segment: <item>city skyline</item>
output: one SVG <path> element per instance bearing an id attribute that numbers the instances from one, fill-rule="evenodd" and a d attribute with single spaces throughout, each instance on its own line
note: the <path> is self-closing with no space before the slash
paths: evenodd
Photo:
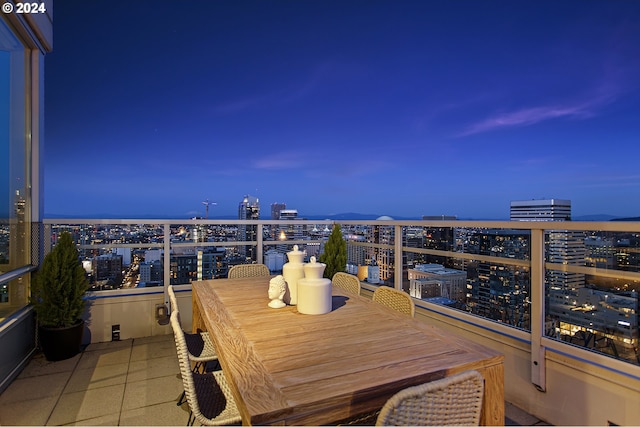
<path id="1" fill-rule="evenodd" d="M 161 1 L 139 1 L 121 7 L 107 1 L 54 3 L 54 51 L 45 58 L 45 216 L 174 217 L 205 216 L 203 201 L 210 199 L 209 218 L 234 217 L 245 194 L 257 197 L 267 217 L 270 204 L 281 201 L 304 217 L 352 212 L 399 217 L 446 214 L 469 219 L 508 219 L 510 201 L 553 198 L 572 200 L 573 216 L 607 214 L 619 217 L 640 217 L 640 176 L 637 171 L 640 100 L 640 49 L 635 41 L 640 39 L 640 3 L 595 1 L 490 2 L 346 1 L 206 2 L 193 0 L 180 3 Z"/>

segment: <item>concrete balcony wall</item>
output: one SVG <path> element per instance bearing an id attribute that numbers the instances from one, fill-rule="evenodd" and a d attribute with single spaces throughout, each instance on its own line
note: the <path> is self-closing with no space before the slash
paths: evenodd
<path id="1" fill-rule="evenodd" d="M 180 312 L 181 323 L 184 329 L 191 332 L 192 322 L 192 300 L 191 285 L 177 285 L 173 287 L 175 292 L 178 304 L 178 308 Z"/>
<path id="2" fill-rule="evenodd" d="M 165 303 L 164 298 L 163 287 L 158 288 L 136 289 L 130 290 L 125 293 L 117 291 L 103 291 L 89 296 L 90 305 L 85 315 L 85 320 L 87 324 L 83 338 L 85 344 L 112 341 L 112 329 L 113 325 L 119 325 L 120 339 L 140 338 L 173 333 L 168 323 L 161 325 L 156 319 L 156 305 Z"/>
<path id="3" fill-rule="evenodd" d="M 156 306 L 163 304 L 168 308 L 169 304 L 165 302 L 165 297 L 162 286 L 157 288 L 135 289 L 124 293 L 120 291 L 104 291 L 88 296 L 89 303 L 84 318 L 87 324 L 83 338 L 85 344 L 107 342 L 112 340 L 112 329 L 113 325 L 119 325 L 120 340 L 149 337 L 158 335 L 173 334 L 170 325 L 165 322 L 159 322 L 156 318 Z M 175 290 L 178 301 L 182 324 L 185 330 L 190 330 L 192 321 L 191 290 L 191 285 L 176 285 Z"/>

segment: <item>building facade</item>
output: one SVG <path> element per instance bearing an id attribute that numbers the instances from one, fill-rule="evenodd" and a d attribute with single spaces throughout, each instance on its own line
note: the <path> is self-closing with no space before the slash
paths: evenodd
<path id="1" fill-rule="evenodd" d="M 280 203 L 276 202 L 271 204 L 271 220 L 276 220 L 280 219 L 280 213 L 282 210 L 286 210 L 286 204 L 284 203 Z"/>
<path id="2" fill-rule="evenodd" d="M 375 266 L 378 273 L 370 280 L 377 280 L 381 283 L 391 279 L 395 267 L 393 246 L 395 242 L 394 226 L 384 225 L 374 225 L 368 228 L 367 239 L 367 243 L 372 243 L 376 245 L 367 247 L 367 260 L 375 260 Z M 393 220 L 393 218 L 387 216 L 383 216 L 376 219 L 380 221 Z M 369 264 L 370 268 L 373 265 Z M 369 275 L 371 278 L 371 271 Z"/>
<path id="3" fill-rule="evenodd" d="M 429 300 L 429 298 L 440 297 L 455 301 L 464 301 L 466 296 L 466 290 L 467 272 L 448 268 L 438 264 L 419 264 L 413 269 L 408 270 L 408 277 L 410 284 L 410 295 L 416 298 Z"/>
<path id="4" fill-rule="evenodd" d="M 571 201 L 560 199 L 532 199 L 534 200 L 516 201 L 511 201 L 510 208 L 510 220 L 515 221 L 556 221 L 571 220 Z"/>
<path id="5" fill-rule="evenodd" d="M 238 211 L 238 219 L 243 220 L 256 220 L 260 219 L 260 206 L 258 198 L 247 194 L 239 204 Z M 257 225 L 246 225 L 242 224 L 238 226 L 238 241 L 256 241 Z M 252 245 L 243 245 L 238 247 L 239 255 L 246 261 L 256 261 L 257 253 L 256 247 Z"/>

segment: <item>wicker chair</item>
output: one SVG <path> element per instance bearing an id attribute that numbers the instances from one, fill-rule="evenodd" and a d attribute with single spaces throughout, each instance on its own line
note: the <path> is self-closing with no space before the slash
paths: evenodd
<path id="1" fill-rule="evenodd" d="M 456 375 L 420 385 L 401 390 L 389 399 L 382 408 L 376 422 L 376 426 L 384 426 L 393 425 L 397 426 L 412 425 L 429 426 L 440 425 L 479 425 L 484 389 L 484 382 L 482 376 L 476 371 L 467 371 Z"/>
<path id="2" fill-rule="evenodd" d="M 183 333 L 189 355 L 189 359 L 194 363 L 192 371 L 198 373 L 206 371 L 206 364 L 209 362 L 217 361 L 218 357 L 213 343 L 208 333 L 204 331 L 197 333 Z M 171 313 L 177 313 L 178 321 L 182 329 L 176 296 L 172 285 L 168 285 L 168 290 L 171 306 Z M 178 407 L 184 403 L 185 391 L 177 403 Z"/>
<path id="3" fill-rule="evenodd" d="M 228 272 L 228 278 L 256 277 L 269 276 L 271 275 L 269 268 L 264 264 L 240 264 L 231 267 Z"/>
<path id="4" fill-rule="evenodd" d="M 360 282 L 357 276 L 343 272 L 338 272 L 333 275 L 332 280 L 332 285 L 340 288 L 348 292 L 353 294 L 360 295 Z"/>
<path id="5" fill-rule="evenodd" d="M 192 371 L 184 333 L 180 324 L 179 311 L 173 311 L 170 318 L 175 340 L 180 370 L 187 401 L 191 412 L 187 425 L 192 425 L 196 420 L 203 425 L 225 425 L 241 423 L 241 419 L 237 406 L 222 371 L 216 371 L 209 373 L 196 373 Z"/>
<path id="6" fill-rule="evenodd" d="M 402 291 L 386 286 L 380 286 L 374 291 L 373 298 L 374 302 L 384 305 L 397 311 L 413 317 L 415 313 L 415 304 L 409 295 Z"/>

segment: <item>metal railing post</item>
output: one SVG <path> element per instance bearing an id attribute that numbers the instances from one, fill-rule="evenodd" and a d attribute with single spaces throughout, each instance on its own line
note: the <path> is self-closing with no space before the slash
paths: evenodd
<path id="1" fill-rule="evenodd" d="M 403 290 L 403 244 L 402 225 L 394 225 L 394 276 L 395 274 L 394 282 L 394 286 L 396 289 Z"/>
<path id="2" fill-rule="evenodd" d="M 542 338 L 544 337 L 545 317 L 545 282 L 544 278 L 545 274 L 544 239 L 545 231 L 541 229 L 531 229 L 531 270 L 530 293 L 531 305 L 530 309 L 531 321 L 531 381 L 539 391 L 546 391 L 546 375 L 545 348 L 542 344 Z"/>
<path id="3" fill-rule="evenodd" d="M 170 223 L 164 223 L 163 227 L 164 237 L 163 241 L 164 247 L 163 261 L 164 271 L 163 277 L 164 283 L 164 299 L 165 305 L 169 306 L 169 301 L 167 288 L 170 284 L 171 276 L 170 265 L 171 248 Z"/>
<path id="4" fill-rule="evenodd" d="M 263 224 L 259 223 L 257 226 L 256 241 L 257 245 L 257 249 L 256 262 L 260 264 L 260 263 L 264 263 L 264 258 L 263 254 L 264 250 L 263 233 Z"/>

